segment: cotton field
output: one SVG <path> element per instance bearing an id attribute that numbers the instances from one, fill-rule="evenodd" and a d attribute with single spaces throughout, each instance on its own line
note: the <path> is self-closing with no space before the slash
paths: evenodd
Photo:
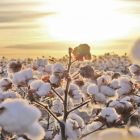
<path id="1" fill-rule="evenodd" d="M 115 140 L 139 140 L 140 138 L 140 66 L 132 63 L 126 53 L 122 56 L 111 53 L 112 54 L 107 53 L 101 56 L 95 56 L 90 54 L 90 48 L 86 43 L 73 49 L 69 47 L 68 55 L 58 59 L 53 57 L 47 58 L 43 57 L 34 59 L 29 58 L 25 59 L 11 59 L 1 58 L 0 63 L 0 133 L 0 139 L 3 140 L 91 140 L 111 140 L 112 138 Z"/>

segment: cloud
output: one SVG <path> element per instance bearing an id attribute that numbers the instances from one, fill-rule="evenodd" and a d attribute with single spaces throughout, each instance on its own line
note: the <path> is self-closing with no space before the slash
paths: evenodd
<path id="1" fill-rule="evenodd" d="M 56 13 L 48 12 L 33 12 L 29 11 L 25 12 L 13 11 L 0 11 L 0 23 L 7 22 L 12 22 L 23 21 L 27 21 L 37 19 L 42 17 L 49 16 L 53 14 L 54 14 Z"/>
<path id="2" fill-rule="evenodd" d="M 5 48 L 12 49 L 22 49 L 27 50 L 25 49 L 30 50 L 38 50 L 36 49 L 42 50 L 46 49 L 47 50 L 56 50 L 63 51 L 65 49 L 66 50 L 70 45 L 75 46 L 76 44 L 72 42 L 66 42 L 68 43 L 64 42 L 45 42 L 47 43 L 37 42 L 39 43 L 25 44 L 19 44 L 10 46 L 6 46 Z"/>
<path id="3" fill-rule="evenodd" d="M 0 25 L 0 30 L 7 30 L 20 29 L 32 29 L 40 27 L 37 25 L 2 25 L 1 27 Z"/>

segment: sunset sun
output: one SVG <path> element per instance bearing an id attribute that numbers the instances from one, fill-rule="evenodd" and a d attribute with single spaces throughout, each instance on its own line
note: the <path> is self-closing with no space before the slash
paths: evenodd
<path id="1" fill-rule="evenodd" d="M 109 0 L 104 1 L 102 0 L 70 0 L 72 1 L 64 0 L 56 1 L 58 0 L 53 0 L 49 2 L 48 8 L 54 12 L 54 15 L 51 16 L 46 18 L 46 17 L 42 18 L 39 20 L 42 32 L 45 36 L 46 31 L 52 39 L 62 41 L 67 41 L 88 42 L 100 42 L 110 40 L 127 36 L 128 34 L 132 32 L 132 28 L 136 26 L 137 22 L 134 22 L 135 19 L 129 15 L 129 16 L 121 11 L 118 12 L 118 9 L 125 4 L 121 1 L 113 0 L 115 1 Z"/>

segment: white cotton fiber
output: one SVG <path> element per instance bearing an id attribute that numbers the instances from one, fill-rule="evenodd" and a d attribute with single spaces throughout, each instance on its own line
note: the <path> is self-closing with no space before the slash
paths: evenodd
<path id="1" fill-rule="evenodd" d="M 26 100 L 20 99 L 6 99 L 5 101 L 0 104 L 0 108 L 4 108 L 0 115 L 0 126 L 5 130 L 9 132 L 20 134 L 26 134 L 31 135 L 33 136 L 35 132 L 35 129 L 37 129 L 36 132 L 38 132 L 43 129 L 39 127 L 38 121 L 41 116 L 41 114 L 40 110 L 32 105 L 29 104 Z M 34 137 L 41 137 L 39 133 L 38 133 L 34 135 L 36 136 Z M 32 131 L 30 130 L 31 126 L 33 130 Z M 42 138 L 44 137 L 42 134 Z M 33 138 L 32 140 L 34 140 Z M 42 133 L 43 135 L 43 132 Z"/>

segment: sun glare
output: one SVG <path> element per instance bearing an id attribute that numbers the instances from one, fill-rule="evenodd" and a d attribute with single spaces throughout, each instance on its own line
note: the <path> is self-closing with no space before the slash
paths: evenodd
<path id="1" fill-rule="evenodd" d="M 124 13 L 119 12 L 119 7 L 120 9 L 124 2 L 117 0 L 64 0 L 50 0 L 49 4 L 48 9 L 57 13 L 49 17 L 43 18 L 39 20 L 43 35 L 44 34 L 49 32 L 50 37 L 54 40 L 68 41 L 89 42 L 100 42 L 118 38 L 124 37 L 128 35 L 136 25 L 137 22 L 134 22 L 135 19 L 131 16 Z"/>

